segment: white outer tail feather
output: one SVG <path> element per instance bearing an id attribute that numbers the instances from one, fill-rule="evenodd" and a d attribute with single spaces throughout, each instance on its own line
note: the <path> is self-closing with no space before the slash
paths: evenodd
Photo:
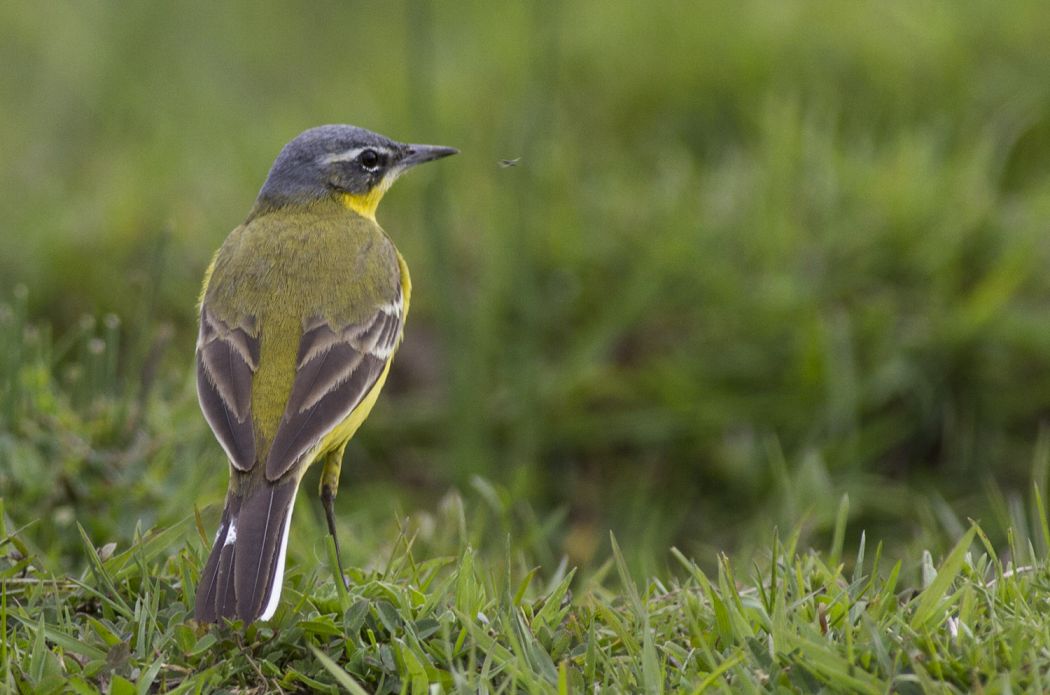
<path id="1" fill-rule="evenodd" d="M 268 597 L 263 611 L 258 619 L 266 621 L 273 617 L 279 604 L 282 588 L 287 546 L 292 516 L 295 505 L 295 499 L 297 495 L 293 495 L 287 514 L 282 534 L 277 562 Z"/>

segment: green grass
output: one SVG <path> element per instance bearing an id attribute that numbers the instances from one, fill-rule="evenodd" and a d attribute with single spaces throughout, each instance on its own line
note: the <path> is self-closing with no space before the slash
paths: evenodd
<path id="1" fill-rule="evenodd" d="M 830 519 L 830 541 L 823 551 L 812 548 L 821 526 L 807 519 L 782 538 L 773 527 L 751 549 L 698 556 L 669 547 L 620 547 L 615 538 L 603 539 L 590 561 L 574 567 L 566 554 L 574 542 L 561 512 L 539 513 L 504 486 L 476 477 L 462 495 L 452 489 L 435 505 L 392 515 L 358 503 L 360 491 L 348 487 L 339 498 L 345 559 L 350 559 L 349 589 L 333 581 L 334 552 L 311 494 L 300 500 L 289 550 L 291 559 L 281 604 L 272 622 L 249 625 L 200 626 L 191 619 L 195 586 L 217 521 L 217 505 L 187 516 L 187 508 L 221 490 L 221 467 L 196 465 L 208 440 L 190 391 L 173 380 L 148 392 L 122 386 L 105 357 L 116 345 L 95 333 L 115 327 L 113 319 L 79 327 L 76 334 L 52 339 L 41 325 L 25 320 L 25 294 L 17 291 L 1 332 L 8 362 L 0 388 L 6 414 L 0 443 L 10 466 L 0 471 L 5 496 L 0 499 L 0 689 L 12 692 L 259 692 L 336 691 L 398 693 L 471 692 L 703 692 L 946 692 L 1040 690 L 1050 681 L 1050 638 L 1043 619 L 1050 592 L 1050 528 L 1043 499 L 1047 489 L 1045 442 L 1031 470 L 1032 493 L 1026 501 L 989 486 L 993 516 L 981 526 L 959 520 L 946 502 L 934 502 L 929 516 L 911 542 L 877 543 L 850 525 L 850 497 L 819 499 L 809 513 Z M 788 473 L 782 500 L 799 509 L 814 488 L 803 481 L 821 469 Z"/>
<path id="2" fill-rule="evenodd" d="M 830 562 L 823 553 L 798 548 L 798 531 L 783 540 L 772 534 L 769 555 L 757 566 L 746 569 L 722 555 L 710 575 L 673 548 L 674 569 L 636 584 L 615 541 L 608 561 L 582 576 L 565 566 L 539 567 L 508 537 L 505 555 L 478 553 L 462 535 L 452 534 L 446 543 L 419 542 L 418 528 L 389 537 L 390 550 L 369 567 L 350 569 L 351 588 L 339 590 L 325 561 L 292 564 L 278 614 L 268 623 L 208 627 L 190 621 L 194 585 L 208 548 L 204 531 L 189 518 L 165 531 L 141 535 L 126 549 L 96 548 L 83 536 L 88 568 L 78 575 L 57 575 L 45 569 L 13 529 L 0 529 L 3 640 L 0 681 L 7 692 L 199 692 L 219 688 L 251 692 L 299 691 L 404 693 L 463 692 L 613 692 L 801 692 L 886 693 L 1043 691 L 1050 681 L 1045 605 L 1050 596 L 1050 568 L 1044 557 L 1022 567 L 1006 566 L 978 526 L 971 526 L 936 567 L 928 554 L 908 569 L 882 558 L 882 548 L 864 542 L 849 563 Z M 462 506 L 448 505 L 436 523 L 463 530 Z M 487 521 L 471 515 L 470 525 Z"/>

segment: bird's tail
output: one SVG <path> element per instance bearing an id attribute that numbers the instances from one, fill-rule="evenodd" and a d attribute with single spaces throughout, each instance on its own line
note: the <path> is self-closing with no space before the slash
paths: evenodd
<path id="1" fill-rule="evenodd" d="M 288 480 L 275 483 L 266 482 L 228 493 L 217 536 L 197 587 L 195 618 L 202 622 L 217 622 L 222 618 L 241 619 L 246 625 L 257 619 L 268 620 L 275 612 L 281 591 L 287 544 L 292 512 L 299 481 L 290 475 Z"/>

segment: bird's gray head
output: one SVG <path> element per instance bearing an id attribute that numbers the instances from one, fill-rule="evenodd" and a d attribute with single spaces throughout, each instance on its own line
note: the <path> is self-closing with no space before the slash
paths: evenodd
<path id="1" fill-rule="evenodd" d="M 358 213 L 374 219 L 375 208 L 385 192 L 398 176 L 413 166 L 457 153 L 455 148 L 438 146 L 400 143 L 372 131 L 349 125 L 324 125 L 307 130 L 285 145 L 277 157 L 259 194 L 256 204 L 256 212 L 298 204 L 305 204 L 322 199 L 338 199 Z"/>

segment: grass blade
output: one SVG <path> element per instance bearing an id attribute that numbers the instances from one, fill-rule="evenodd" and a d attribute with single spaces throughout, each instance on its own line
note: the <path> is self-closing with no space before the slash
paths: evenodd
<path id="1" fill-rule="evenodd" d="M 947 594 L 948 590 L 964 566 L 966 555 L 977 533 L 977 528 L 974 524 L 961 538 L 939 568 L 935 577 L 917 598 L 915 612 L 910 622 L 911 627 L 917 630 L 924 627 L 935 615 L 938 607 Z"/>
<path id="2" fill-rule="evenodd" d="M 336 679 L 337 683 L 347 691 L 353 695 L 369 695 L 367 690 L 355 681 L 352 676 L 336 663 L 326 654 L 310 644 L 310 649 L 317 659 L 332 676 Z"/>

